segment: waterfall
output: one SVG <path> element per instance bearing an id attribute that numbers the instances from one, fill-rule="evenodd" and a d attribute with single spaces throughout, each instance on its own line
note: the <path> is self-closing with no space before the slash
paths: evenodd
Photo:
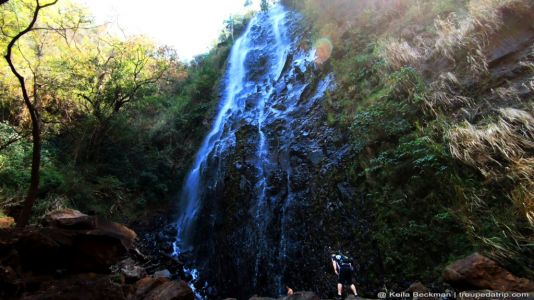
<path id="1" fill-rule="evenodd" d="M 301 236 L 296 236 L 292 230 L 295 226 L 294 216 L 299 210 L 297 206 L 310 196 L 302 192 L 302 163 L 295 163 L 294 151 L 320 153 L 322 147 L 308 135 L 310 117 L 317 118 L 319 103 L 331 82 L 331 76 L 321 76 L 314 63 L 315 53 L 313 49 L 301 47 L 303 34 L 298 14 L 286 10 L 280 5 L 275 5 L 270 11 L 258 13 L 249 23 L 245 31 L 232 47 L 223 81 L 223 87 L 219 107 L 211 128 L 198 151 L 191 169 L 185 180 L 180 201 L 180 214 L 177 222 L 178 236 L 174 246 L 174 256 L 192 250 L 204 267 L 213 265 L 220 272 L 228 267 L 237 269 L 232 276 L 240 278 L 229 283 L 242 282 L 233 289 L 278 294 L 283 292 L 286 271 L 295 271 L 286 267 Z M 228 232 L 218 226 L 232 217 L 241 225 Z M 236 189 L 236 181 L 239 190 L 233 194 L 226 194 L 229 182 Z M 229 206 L 239 211 L 239 215 L 227 215 Z M 188 273 L 195 278 L 199 273 L 190 265 Z M 218 257 L 219 253 L 233 253 L 237 257 Z M 226 249 L 228 239 L 235 249 Z M 215 280 L 224 281 L 217 272 Z M 295 183 L 301 186 L 294 188 Z"/>
<path id="2" fill-rule="evenodd" d="M 181 197 L 180 210 L 180 215 L 177 222 L 178 238 L 175 244 L 175 256 L 182 249 L 189 246 L 189 240 L 199 208 L 204 200 L 201 194 L 204 188 L 203 176 L 208 165 L 210 157 L 218 157 L 232 145 L 234 133 L 229 129 L 233 121 L 243 116 L 244 107 L 258 83 L 249 75 L 246 63 L 252 52 L 265 52 L 266 48 L 273 53 L 265 61 L 266 74 L 261 79 L 273 82 L 279 78 L 288 52 L 288 42 L 285 37 L 285 29 L 282 22 L 287 12 L 278 4 L 267 13 L 261 13 L 250 22 L 242 36 L 236 40 L 232 48 L 225 77 L 225 86 L 218 112 L 213 122 L 212 128 L 204 140 L 196 156 L 193 166 L 186 178 Z M 258 196 L 257 218 L 261 220 L 260 211 L 265 200 L 265 192 L 267 183 L 264 170 L 268 154 L 267 139 L 263 130 L 263 123 L 265 119 L 265 102 L 271 96 L 272 88 L 265 88 L 256 98 L 255 114 L 259 139 L 257 151 L 256 167 L 258 171 L 258 180 L 256 184 Z M 265 22 L 272 28 L 268 29 L 274 36 L 263 39 L 252 32 L 259 26 L 265 26 Z"/>
<path id="3" fill-rule="evenodd" d="M 238 95 L 243 89 L 245 74 L 245 59 L 250 48 L 249 45 L 250 41 L 248 37 L 252 24 L 251 22 L 246 30 L 244 35 L 236 40 L 231 52 L 228 67 L 226 82 L 226 86 L 219 110 L 213 122 L 212 128 L 204 140 L 197 154 L 192 168 L 186 178 L 181 197 L 180 215 L 177 223 L 178 233 L 178 240 L 176 244 L 182 247 L 187 245 L 188 239 L 192 229 L 192 224 L 195 219 L 201 200 L 201 190 L 203 187 L 201 183 L 203 172 L 207 166 L 208 159 L 210 155 L 217 155 L 214 151 L 222 151 L 224 147 L 215 147 L 225 142 L 227 137 L 223 136 L 223 132 L 230 119 L 241 107 L 238 106 Z M 175 254 L 179 251 L 175 249 Z"/>

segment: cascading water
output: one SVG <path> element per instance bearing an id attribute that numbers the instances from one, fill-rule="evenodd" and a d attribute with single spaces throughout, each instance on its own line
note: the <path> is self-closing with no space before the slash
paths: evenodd
<path id="1" fill-rule="evenodd" d="M 187 245 L 187 239 L 200 204 L 202 174 L 206 167 L 209 156 L 218 154 L 213 151 L 220 152 L 224 150 L 224 143 L 229 141 L 229 136 L 223 136 L 225 127 L 233 115 L 241 108 L 238 106 L 237 97 L 243 88 L 243 83 L 245 76 L 245 70 L 244 61 L 249 49 L 247 35 L 249 28 L 246 33 L 236 41 L 231 54 L 227 76 L 227 84 L 224 96 L 222 100 L 220 109 L 215 119 L 211 130 L 207 136 L 198 152 L 192 168 L 186 179 L 181 198 L 181 215 L 177 222 L 178 226 L 178 244 Z"/>
<path id="2" fill-rule="evenodd" d="M 226 88 L 219 109 L 209 133 L 203 142 L 197 154 L 192 168 L 186 178 L 181 197 L 180 209 L 181 213 L 177 223 L 177 239 L 173 245 L 173 256 L 177 256 L 186 248 L 192 247 L 189 239 L 197 213 L 202 201 L 202 176 L 207 166 L 210 155 L 217 156 L 225 149 L 232 140 L 229 132 L 224 137 L 223 133 L 232 116 L 236 114 L 238 110 L 242 109 L 242 102 L 239 102 L 238 95 L 243 90 L 245 75 L 245 59 L 250 47 L 249 46 L 250 39 L 247 38 L 252 24 L 250 24 L 247 29 L 244 35 L 237 40 L 231 51 L 226 78 Z M 195 268 L 189 269 L 183 270 L 192 277 L 193 281 L 198 278 L 198 272 Z M 190 285 L 195 293 L 197 299 L 203 298 L 196 290 L 194 286 Z"/>
<path id="3" fill-rule="evenodd" d="M 231 52 L 226 77 L 226 85 L 218 114 L 215 119 L 211 130 L 205 139 L 197 154 L 194 164 L 186 179 L 181 198 L 181 214 L 178 220 L 178 239 L 175 245 L 175 254 L 183 247 L 189 246 L 188 241 L 202 198 L 202 191 L 205 187 L 202 183 L 202 177 L 211 156 L 217 157 L 231 145 L 234 133 L 228 129 L 232 121 L 236 120 L 236 116 L 243 112 L 244 106 L 250 94 L 251 87 L 255 87 L 256 82 L 247 77 L 246 59 L 249 52 L 261 50 L 251 37 L 251 29 L 258 25 L 260 19 L 255 18 L 250 23 L 242 37 L 236 40 Z M 281 21 L 285 15 L 284 9 L 280 6 L 276 6 L 268 13 L 268 19 L 271 24 L 274 35 L 274 43 L 262 46 L 268 46 L 274 53 L 269 61 L 265 63 L 270 80 L 276 80 L 279 76 L 284 64 L 288 46 L 283 37 L 284 31 Z M 257 117 L 257 127 L 260 138 L 257 149 L 257 166 L 259 177 L 257 184 L 259 199 L 260 209 L 265 197 L 266 181 L 264 173 L 264 166 L 268 151 L 265 134 L 262 130 L 262 124 L 265 119 L 265 103 L 273 89 L 261 91 L 255 110 Z"/>
<path id="4" fill-rule="evenodd" d="M 295 164 L 292 154 L 296 140 L 301 139 L 300 145 L 316 152 L 321 147 L 301 133 L 309 124 L 303 119 L 308 111 L 313 109 L 330 85 L 331 76 L 319 76 L 314 63 L 315 55 L 313 49 L 301 49 L 301 36 L 294 34 L 300 30 L 298 15 L 276 4 L 269 12 L 260 13 L 252 19 L 242 36 L 236 40 L 229 57 L 219 109 L 210 131 L 200 147 L 193 165 L 185 181 L 181 198 L 180 215 L 177 221 L 178 236 L 174 246 L 174 256 L 192 250 L 197 262 L 202 263 L 201 272 L 210 272 L 223 288 L 270 293 L 283 293 L 284 275 L 295 237 L 289 234 L 296 202 L 307 197 L 298 187 L 296 192 L 293 186 L 301 172 Z M 229 210 L 240 212 L 233 222 L 240 225 L 234 230 L 224 232 Z M 234 275 L 224 279 L 216 275 L 233 270 Z M 190 274 L 198 276 L 198 272 L 190 268 Z M 311 99 L 304 104 L 303 98 Z M 228 249 L 228 242 L 234 247 Z M 310 74 L 306 79 L 305 72 Z"/>

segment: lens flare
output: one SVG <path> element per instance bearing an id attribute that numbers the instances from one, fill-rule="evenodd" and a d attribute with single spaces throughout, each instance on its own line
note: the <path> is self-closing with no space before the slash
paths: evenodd
<path id="1" fill-rule="evenodd" d="M 327 38 L 322 38 L 318 40 L 317 40 L 314 45 L 316 52 L 315 62 L 319 65 L 324 64 L 331 56 L 333 49 L 333 45 L 331 41 Z"/>

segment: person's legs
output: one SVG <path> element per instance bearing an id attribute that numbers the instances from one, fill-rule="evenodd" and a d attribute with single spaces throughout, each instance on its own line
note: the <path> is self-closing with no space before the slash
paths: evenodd
<path id="1" fill-rule="evenodd" d="M 341 297 L 342 295 L 343 285 L 340 283 L 338 283 L 337 286 L 338 296 Z"/>
<path id="2" fill-rule="evenodd" d="M 351 284 L 351 285 L 350 287 L 354 295 L 357 296 L 357 292 L 355 284 Z"/>

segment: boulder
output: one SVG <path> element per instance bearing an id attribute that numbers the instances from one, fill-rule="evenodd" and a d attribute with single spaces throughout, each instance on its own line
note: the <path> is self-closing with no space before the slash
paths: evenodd
<path id="1" fill-rule="evenodd" d="M 91 272 L 100 273 L 110 273 L 110 267 L 120 261 L 133 244 L 136 236 L 135 232 L 122 225 L 105 221 L 101 221 L 95 218 L 95 227 L 91 229 L 79 229 L 51 227 L 37 228 L 29 227 L 22 229 L 0 229 L 0 262 L 14 262 L 9 264 L 14 269 L 19 269 L 23 272 L 30 272 L 38 274 L 54 274 L 58 272 L 81 273 Z M 17 265 L 12 265 L 17 261 Z M 79 215 L 75 213 L 71 215 Z"/>
<path id="2" fill-rule="evenodd" d="M 12 267 L 8 266 L 4 266 L 0 265 L 0 299 L 8 299 L 12 295 L 17 294 L 20 289 L 18 274 L 16 272 Z"/>
<path id="3" fill-rule="evenodd" d="M 320 300 L 320 297 L 315 294 L 316 293 L 310 292 L 302 291 L 300 292 L 295 292 L 291 295 L 284 298 L 282 299 L 287 300 Z"/>
<path id="4" fill-rule="evenodd" d="M 124 277 L 125 281 L 128 283 L 132 283 L 137 281 L 146 276 L 146 271 L 141 267 L 137 265 L 136 264 L 134 260 L 130 258 L 123 260 L 120 264 L 120 272 Z"/>
<path id="5" fill-rule="evenodd" d="M 37 279 L 29 284 L 39 288 L 36 290 L 27 291 L 19 298 L 23 300 L 61 300 L 84 299 L 90 300 L 93 299 L 120 300 L 126 300 L 126 296 L 121 286 L 114 282 L 111 276 L 91 273 L 74 275 L 68 278 L 61 279 L 51 278 L 48 280 Z"/>
<path id="6" fill-rule="evenodd" d="M 82 213 L 79 211 L 71 209 L 60 209 L 52 212 L 46 215 L 44 222 L 44 226 L 49 226 L 61 228 L 82 229 L 94 229 L 96 226 L 95 218 Z"/>
<path id="7" fill-rule="evenodd" d="M 476 300 L 487 299 L 510 300 L 530 300 L 534 299 L 534 293 L 528 293 L 524 292 L 520 293 L 513 293 L 499 292 L 487 290 L 478 290 L 476 291 L 465 291 L 458 293 L 456 299 L 461 300 Z"/>
<path id="8" fill-rule="evenodd" d="M 159 286 L 147 294 L 144 300 L 194 300 L 195 298 L 194 293 L 185 281 L 169 281 Z"/>
<path id="9" fill-rule="evenodd" d="M 320 297 L 315 294 L 316 293 L 305 291 L 301 291 L 299 292 L 295 292 L 291 295 L 289 295 L 285 297 L 280 298 L 277 300 L 320 300 Z M 255 296 L 248 299 L 251 300 L 276 300 L 275 298 L 261 297 Z"/>
<path id="10" fill-rule="evenodd" d="M 186 282 L 182 281 L 170 281 L 169 279 L 161 277 L 157 278 L 149 277 L 145 277 L 137 282 L 135 286 L 135 293 L 127 299 L 132 300 L 194 300 L 195 297 L 193 292 Z"/>
<path id="11" fill-rule="evenodd" d="M 119 240 L 126 249 L 132 249 L 135 241 L 137 238 L 137 234 L 131 229 L 121 224 L 113 222 L 97 217 L 95 217 L 95 228 L 92 230 L 87 232 L 87 234 L 96 235 L 102 235 L 114 238 Z"/>
<path id="12" fill-rule="evenodd" d="M 70 209 L 60 209 L 62 210 L 57 210 L 50 213 L 45 217 L 44 225 L 49 227 L 76 230 L 86 230 L 87 235 L 104 235 L 116 238 L 120 240 L 124 247 L 131 249 L 134 241 L 137 237 L 136 233 L 132 230 L 121 224 L 109 221 L 96 216 L 89 216 L 76 210 Z"/>
<path id="13" fill-rule="evenodd" d="M 443 273 L 443 280 L 459 290 L 476 289 L 486 289 L 498 291 L 505 291 L 528 292 L 534 291 L 534 282 L 524 278 L 520 278 L 515 276 L 500 266 L 494 261 L 478 253 L 475 253 L 465 258 L 457 261 L 447 267 Z"/>
<path id="14" fill-rule="evenodd" d="M 0 217 L 0 228 L 9 228 L 14 226 L 15 222 L 14 218 L 5 216 L 7 217 Z"/>
<path id="15" fill-rule="evenodd" d="M 161 285 L 169 281 L 169 280 L 165 278 L 160 278 L 146 277 L 136 282 L 134 290 L 135 290 L 134 294 L 129 296 L 129 298 L 134 299 L 142 299 L 146 295 L 152 290 Z"/>
<path id="16" fill-rule="evenodd" d="M 169 270 L 166 269 L 158 271 L 153 274 L 153 277 L 157 278 L 161 277 L 166 278 L 171 278 L 172 275 Z"/>
<path id="17" fill-rule="evenodd" d="M 412 294 L 412 298 L 415 299 L 428 300 L 437 299 L 433 297 L 421 297 L 413 293 L 426 293 L 431 291 L 424 285 L 420 282 L 414 282 L 404 291 Z"/>
<path id="18" fill-rule="evenodd" d="M 409 292 L 418 292 L 422 293 L 427 292 L 429 291 L 427 287 L 425 286 L 420 282 L 415 282 L 411 284 L 406 291 Z"/>

